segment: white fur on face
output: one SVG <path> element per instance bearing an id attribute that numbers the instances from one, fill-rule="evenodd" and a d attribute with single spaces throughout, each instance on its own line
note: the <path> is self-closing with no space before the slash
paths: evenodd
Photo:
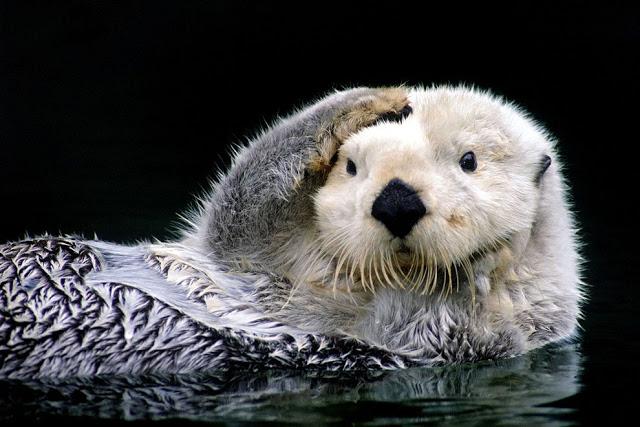
<path id="1" fill-rule="evenodd" d="M 440 88 L 436 89 L 415 89 L 410 96 L 413 113 L 401 123 L 382 123 L 362 130 L 348 139 L 341 148 L 338 160 L 324 185 L 314 198 L 322 250 L 337 261 L 336 267 L 354 277 L 359 277 L 365 287 L 374 288 L 378 285 L 398 285 L 434 283 L 438 268 L 452 277 L 450 270 L 458 265 L 471 269 L 468 257 L 504 246 L 514 234 L 531 228 L 537 208 L 538 190 L 535 180 L 541 159 L 553 149 L 543 132 L 514 108 L 491 96 L 464 88 Z M 394 236 L 370 212 L 377 196 L 392 178 L 399 178 L 416 190 L 428 212 L 402 241 Z M 473 172 L 465 172 L 459 165 L 460 158 L 469 151 L 474 151 L 479 167 Z M 356 165 L 357 173 L 354 177 L 345 171 L 349 158 Z"/>

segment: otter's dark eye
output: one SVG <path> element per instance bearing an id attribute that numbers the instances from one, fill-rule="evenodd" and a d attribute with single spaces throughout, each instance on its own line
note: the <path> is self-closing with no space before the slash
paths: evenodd
<path id="1" fill-rule="evenodd" d="M 355 176 L 357 172 L 356 166 L 354 162 L 350 159 L 348 159 L 346 167 L 346 170 L 350 175 Z"/>
<path id="2" fill-rule="evenodd" d="M 472 172 L 476 170 L 477 166 L 477 161 L 475 155 L 472 151 L 465 153 L 461 158 L 459 162 L 460 165 L 462 169 L 466 172 Z"/>

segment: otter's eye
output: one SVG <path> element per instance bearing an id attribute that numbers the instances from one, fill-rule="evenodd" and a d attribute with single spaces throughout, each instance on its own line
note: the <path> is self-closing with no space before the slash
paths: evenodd
<path id="1" fill-rule="evenodd" d="M 475 155 L 472 151 L 465 153 L 461 158 L 459 162 L 460 165 L 462 169 L 466 172 L 471 172 L 475 171 L 477 167 L 477 163 Z"/>
<path id="2" fill-rule="evenodd" d="M 357 172 L 356 166 L 354 162 L 350 159 L 348 159 L 346 167 L 346 170 L 350 175 L 355 176 Z"/>

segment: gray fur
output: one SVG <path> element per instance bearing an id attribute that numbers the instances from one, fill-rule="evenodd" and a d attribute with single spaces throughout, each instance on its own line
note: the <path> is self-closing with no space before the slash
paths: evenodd
<path id="1" fill-rule="evenodd" d="M 222 254 L 225 261 L 241 259 L 262 263 L 266 262 L 271 254 L 285 242 L 296 239 L 301 227 L 313 222 L 313 209 L 311 199 L 314 189 L 322 184 L 322 177 L 305 175 L 309 159 L 318 152 L 317 132 L 343 110 L 349 106 L 370 98 L 376 93 L 373 89 L 359 88 L 336 93 L 301 111 L 279 122 L 256 138 L 246 147 L 241 148 L 235 157 L 232 167 L 214 186 L 205 204 L 192 241 L 206 251 Z"/>

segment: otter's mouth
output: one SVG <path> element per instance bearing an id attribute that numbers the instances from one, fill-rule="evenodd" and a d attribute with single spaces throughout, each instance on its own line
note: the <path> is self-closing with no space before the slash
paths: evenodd
<path id="1" fill-rule="evenodd" d="M 402 268 L 406 266 L 409 267 L 415 259 L 415 256 L 413 252 L 406 244 L 402 243 L 399 247 L 395 252 L 395 256 L 398 264 Z"/>
<path id="2" fill-rule="evenodd" d="M 475 278 L 474 267 L 476 263 L 489 256 L 498 252 L 510 242 L 510 238 L 496 239 L 496 240 L 480 247 L 466 257 L 447 264 L 443 264 L 435 260 L 427 254 L 419 253 L 403 242 L 395 242 L 394 255 L 394 266 L 406 284 L 399 284 L 401 288 L 420 289 L 430 293 L 435 289 L 450 290 L 457 289 L 462 285 L 474 284 Z"/>
<path id="3" fill-rule="evenodd" d="M 469 286 L 474 289 L 478 262 L 502 249 L 509 244 L 510 239 L 497 239 L 477 249 L 464 258 L 444 262 L 433 253 L 420 247 L 416 248 L 402 239 L 393 239 L 390 248 L 374 250 L 361 258 L 353 259 L 346 250 L 341 252 L 331 260 L 332 269 L 328 276 L 329 282 L 335 290 L 341 282 L 340 286 L 350 289 L 351 285 L 357 285 L 364 291 L 376 292 L 376 289 L 391 288 L 426 294 L 437 292 L 445 295 L 456 292 L 464 286 Z"/>

